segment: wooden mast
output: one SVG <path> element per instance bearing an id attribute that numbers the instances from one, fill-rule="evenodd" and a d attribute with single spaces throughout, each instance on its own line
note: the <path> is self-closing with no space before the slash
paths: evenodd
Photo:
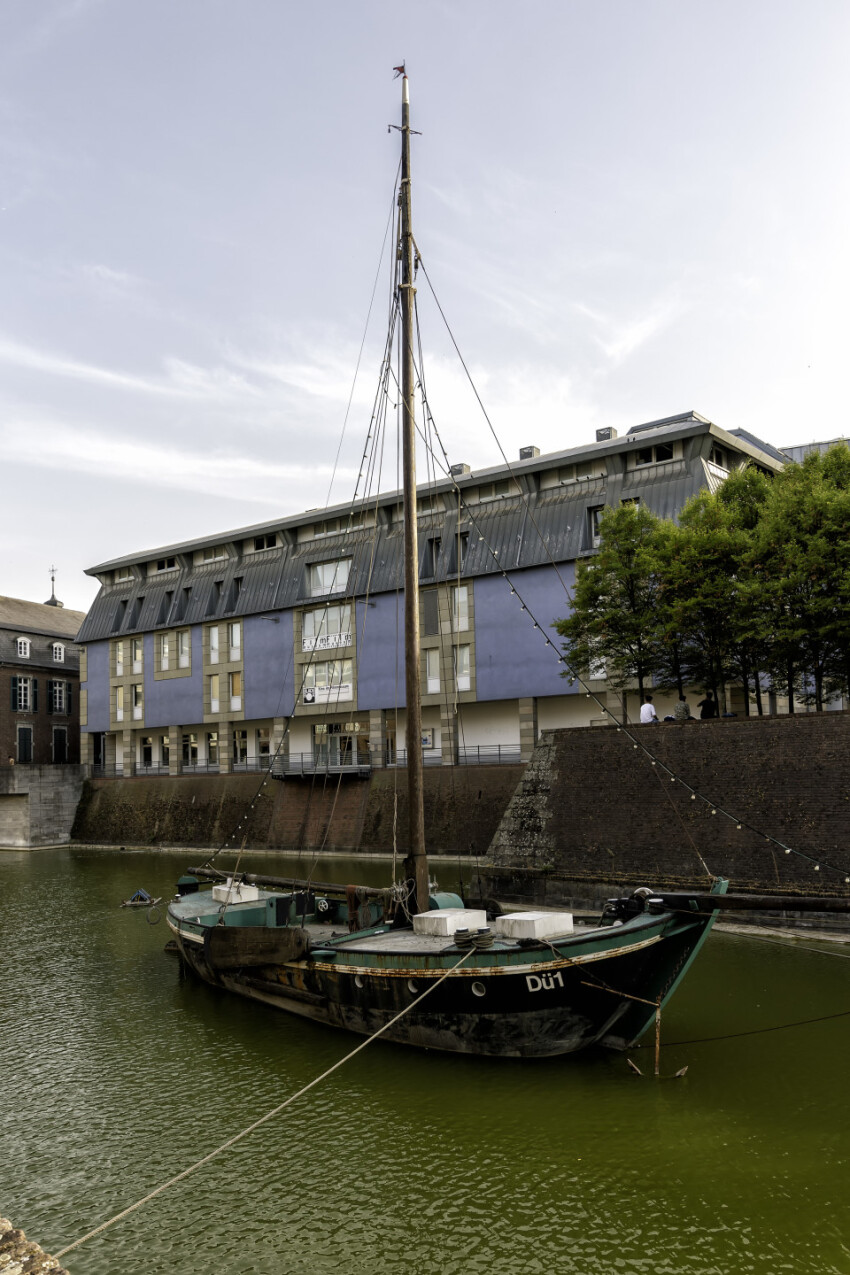
<path id="1" fill-rule="evenodd" d="M 407 875 L 415 881 L 415 913 L 427 911 L 429 906 L 429 873 L 425 846 L 420 671 L 418 547 L 415 455 L 416 449 L 413 340 L 414 250 L 411 220 L 410 138 L 408 77 L 403 73 L 402 86 L 400 218 L 402 351 L 404 560 L 406 728 L 406 744 L 408 779 L 409 851 L 406 863 Z"/>

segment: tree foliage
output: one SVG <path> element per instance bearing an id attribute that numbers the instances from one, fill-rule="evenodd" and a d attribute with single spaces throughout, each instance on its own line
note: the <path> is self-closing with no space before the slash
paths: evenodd
<path id="1" fill-rule="evenodd" d="M 578 565 L 572 615 L 557 624 L 574 673 L 586 678 L 605 674 L 612 688 L 654 685 L 681 690 L 685 684 L 706 686 L 724 703 L 725 685 L 734 680 L 744 687 L 747 706 L 751 687 L 762 712 L 762 686 L 788 694 L 792 710 L 796 698 L 822 709 L 830 694 L 850 692 L 850 448 L 839 444 L 824 454 L 815 452 L 771 478 L 753 466 L 733 474 L 714 492 L 702 491 L 684 506 L 677 522 L 658 519 L 645 508 L 632 505 L 606 510 L 601 519 L 599 554 Z"/>

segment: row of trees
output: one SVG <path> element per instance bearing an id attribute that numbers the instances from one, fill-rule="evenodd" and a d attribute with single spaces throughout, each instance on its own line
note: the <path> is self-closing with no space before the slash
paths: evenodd
<path id="1" fill-rule="evenodd" d="M 685 505 L 677 523 L 659 519 L 643 506 L 626 505 L 606 510 L 600 522 L 600 548 L 593 558 L 578 565 L 572 616 L 557 623 L 572 670 L 584 678 L 606 676 L 610 687 L 623 690 L 636 683 L 640 696 L 652 685 L 682 693 L 685 685 L 710 688 L 726 712 L 725 686 L 731 681 L 742 685 L 748 714 L 751 691 L 762 714 L 764 689 L 788 695 L 790 712 L 796 703 L 813 704 L 820 712 L 831 695 L 850 692 L 850 449 L 843 443 L 770 476 L 753 467 L 734 473 L 714 492 L 702 491 Z"/>

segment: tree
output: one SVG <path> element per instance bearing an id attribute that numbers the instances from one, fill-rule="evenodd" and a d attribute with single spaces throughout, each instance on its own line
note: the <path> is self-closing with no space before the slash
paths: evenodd
<path id="1" fill-rule="evenodd" d="M 564 676 L 578 675 L 585 678 L 604 676 L 613 688 L 620 689 L 637 680 L 640 698 L 659 664 L 660 656 L 656 619 L 658 590 L 657 567 L 657 543 L 662 523 L 645 507 L 630 504 L 604 510 L 599 524 L 600 548 L 594 559 L 578 563 L 571 616 L 556 623 L 557 630 L 564 639 L 571 669 Z"/>

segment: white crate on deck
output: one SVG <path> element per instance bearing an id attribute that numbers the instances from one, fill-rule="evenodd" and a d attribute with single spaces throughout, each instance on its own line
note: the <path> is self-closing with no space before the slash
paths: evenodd
<path id="1" fill-rule="evenodd" d="M 450 937 L 459 929 L 479 929 L 487 926 L 486 911 L 460 908 L 434 909 L 415 915 L 413 919 L 414 933 L 442 937 Z"/>
<path id="2" fill-rule="evenodd" d="M 573 914 L 568 912 L 540 911 L 513 912 L 499 917 L 493 923 L 492 927 L 497 936 L 513 939 L 540 939 L 572 933 L 574 929 Z"/>
<path id="3" fill-rule="evenodd" d="M 227 884 L 215 884 L 212 888 L 212 897 L 214 901 L 225 903 L 235 903 L 251 901 L 257 901 L 260 896 L 260 890 L 255 886 L 239 882 L 236 886 L 232 886 L 232 879 L 228 879 Z"/>

